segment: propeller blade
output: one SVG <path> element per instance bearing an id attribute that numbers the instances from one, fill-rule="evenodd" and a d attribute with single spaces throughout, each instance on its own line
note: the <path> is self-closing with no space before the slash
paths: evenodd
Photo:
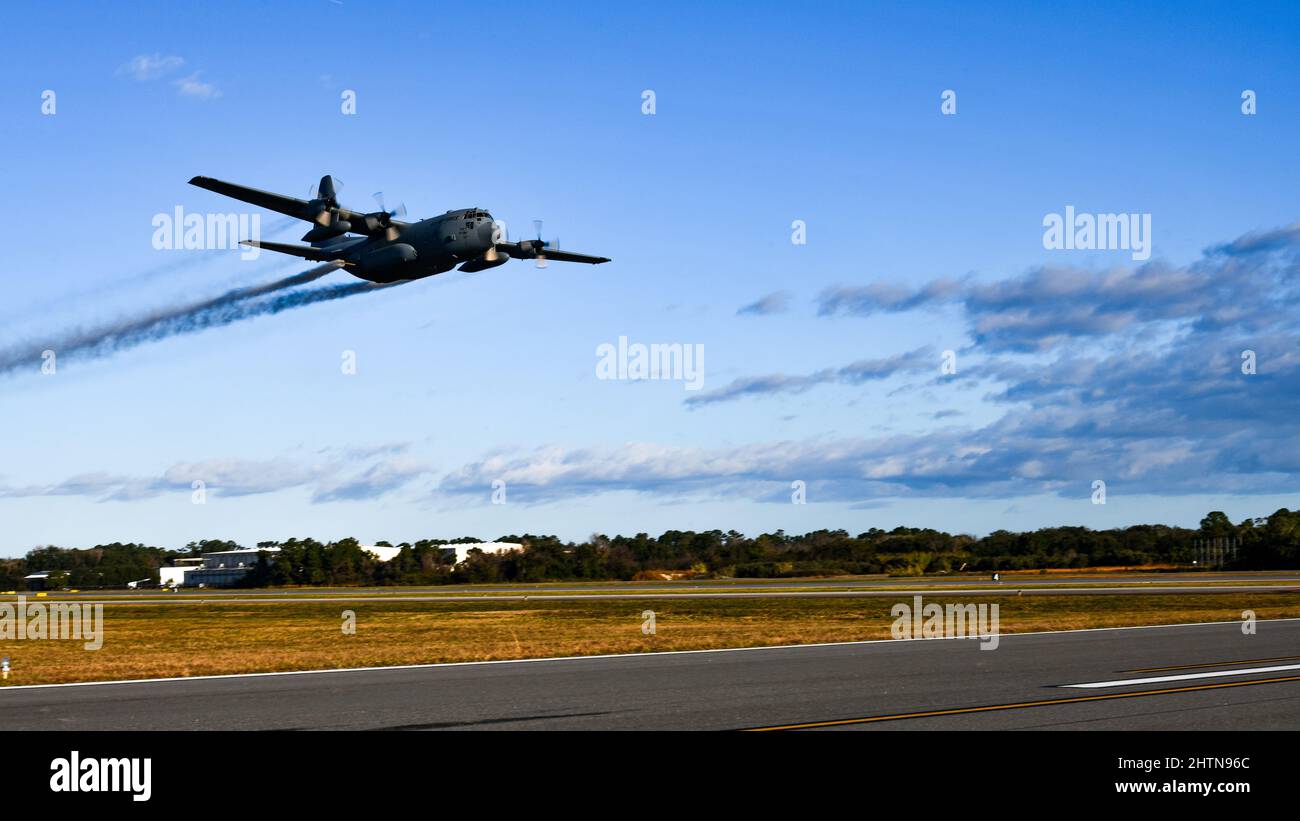
<path id="1" fill-rule="evenodd" d="M 510 243 L 508 226 L 502 220 L 494 220 L 493 225 L 493 239 L 494 243 Z"/>
<path id="2" fill-rule="evenodd" d="M 540 269 L 546 267 L 545 252 L 547 248 L 559 248 L 559 243 L 558 239 L 548 242 L 542 239 L 543 227 L 543 222 L 540 218 L 533 221 L 537 237 L 536 241 L 531 244 L 536 256 L 536 267 Z"/>
<path id="3" fill-rule="evenodd" d="M 373 196 L 379 206 L 380 210 L 392 217 L 404 217 L 407 212 L 404 202 L 400 203 L 396 208 L 390 210 L 386 205 L 383 192 L 374 192 Z"/>

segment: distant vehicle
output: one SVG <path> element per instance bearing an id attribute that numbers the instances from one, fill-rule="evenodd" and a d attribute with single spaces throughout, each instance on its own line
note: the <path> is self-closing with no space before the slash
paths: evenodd
<path id="1" fill-rule="evenodd" d="M 337 201 L 333 177 L 323 176 L 310 201 L 298 199 L 201 176 L 192 177 L 190 184 L 312 223 L 313 227 L 301 238 L 309 246 L 246 239 L 240 243 L 323 263 L 336 261 L 348 272 L 367 281 L 385 283 L 412 280 L 445 272 L 459 265 L 461 271 L 474 272 L 501 265 L 510 259 L 536 259 L 540 268 L 548 260 L 594 264 L 609 262 L 608 258 L 559 250 L 558 243 L 541 240 L 541 220 L 535 220 L 537 239 L 511 243 L 503 236 L 489 211 L 473 208 L 455 210 L 410 224 L 393 218 L 404 214 L 404 209 L 386 210 L 381 193 L 376 194 L 381 211 L 365 213 L 342 208 Z"/>

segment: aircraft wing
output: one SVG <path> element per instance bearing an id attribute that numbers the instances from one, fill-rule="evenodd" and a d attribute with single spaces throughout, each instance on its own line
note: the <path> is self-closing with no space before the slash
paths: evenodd
<path id="1" fill-rule="evenodd" d="M 195 176 L 189 182 L 190 184 L 267 209 L 310 222 L 315 220 L 318 213 L 312 209 L 307 201 L 203 176 Z M 340 219 L 361 223 L 363 215 L 344 208 L 338 208 Z"/>
<path id="2" fill-rule="evenodd" d="M 593 264 L 599 264 L 612 261 L 608 258 L 602 257 L 570 252 L 547 248 L 541 255 L 547 260 Z"/>
<path id="3" fill-rule="evenodd" d="M 533 259 L 540 255 L 547 260 L 592 264 L 598 264 L 613 261 L 609 258 L 566 251 L 555 248 L 545 248 L 539 249 L 534 241 L 525 241 L 517 243 L 497 243 L 497 249 L 506 253 L 513 258 L 520 259 Z"/>

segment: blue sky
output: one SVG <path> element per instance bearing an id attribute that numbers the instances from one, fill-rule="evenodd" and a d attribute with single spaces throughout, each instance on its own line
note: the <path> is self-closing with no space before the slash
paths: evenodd
<path id="1" fill-rule="evenodd" d="M 94 3 L 12 11 L 0 36 L 0 129 L 9 227 L 0 350 L 28 344 L 302 270 L 272 255 L 154 250 L 151 221 L 156 213 L 245 211 L 242 205 L 184 184 L 197 173 L 300 196 L 325 172 L 344 180 L 343 204 L 369 209 L 373 190 L 406 204 L 413 219 L 460 207 L 485 206 L 519 236 L 540 216 L 565 247 L 614 258 L 608 266 L 510 264 L 249 320 L 92 359 L 65 358 L 53 376 L 32 367 L 0 378 L 0 556 L 51 543 L 76 547 L 122 539 L 175 547 L 198 538 L 358 537 L 364 541 L 553 532 L 565 537 L 671 529 L 805 530 L 923 525 L 973 533 L 1064 524 L 1194 523 L 1212 507 L 1238 519 L 1296 505 L 1300 481 L 1296 288 L 1300 9 L 1285 4 L 1055 5 L 676 3 L 624 9 L 582 5 L 321 3 L 136 4 L 107 13 Z M 688 392 L 681 381 L 600 381 L 596 347 L 619 340 L 704 346 L 704 390 Z M 1070 205 L 1083 212 L 1150 214 L 1153 252 L 1045 250 L 1042 219 Z M 940 374 L 942 351 L 957 351 L 958 374 Z M 1256 350 L 1258 373 L 1241 374 L 1239 353 Z M 1257 93 L 1258 114 L 1241 114 L 1242 90 Z M 943 90 L 957 92 L 957 114 L 940 113 Z M 207 504 L 191 503 L 194 478 L 208 483 Z M 789 501 L 794 480 L 807 482 L 807 505 Z M 340 94 L 356 91 L 357 114 L 340 113 Z M 791 244 L 792 221 L 806 222 L 807 244 Z M 1092 504 L 1092 482 L 1107 482 L 1107 504 Z M 342 352 L 356 352 L 357 374 L 341 373 Z M 492 481 L 505 481 L 506 504 L 491 504 Z M 56 92 L 56 114 L 40 113 L 45 89 Z M 656 113 L 641 114 L 644 89 L 656 92 Z"/>

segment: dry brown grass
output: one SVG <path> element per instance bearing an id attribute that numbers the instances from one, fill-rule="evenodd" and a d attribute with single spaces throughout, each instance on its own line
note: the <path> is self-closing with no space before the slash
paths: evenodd
<path id="1" fill-rule="evenodd" d="M 150 605 L 106 606 L 103 649 L 91 652 L 75 641 L 0 641 L 0 654 L 11 657 L 13 671 L 6 685 L 464 661 L 809 643 L 890 638 L 890 606 L 909 597 L 870 599 L 769 599 L 617 601 L 409 602 Z M 979 598 L 978 603 L 999 603 L 1002 633 L 1239 619 L 1243 610 L 1252 609 L 1260 619 L 1300 616 L 1300 593 L 1214 595 L 1019 597 Z M 642 634 L 642 610 L 656 611 L 657 635 Z M 342 613 L 348 608 L 356 613 L 356 635 L 342 634 Z M 962 601 L 959 596 L 927 596 L 926 602 Z"/>

